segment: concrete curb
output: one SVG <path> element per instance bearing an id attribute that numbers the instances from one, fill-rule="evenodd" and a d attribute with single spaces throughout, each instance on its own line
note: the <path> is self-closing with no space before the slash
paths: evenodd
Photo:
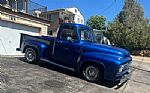
<path id="1" fill-rule="evenodd" d="M 0 55 L 0 57 L 12 58 L 13 57 L 24 57 L 24 55 Z"/>
<path id="2" fill-rule="evenodd" d="M 136 56 L 132 56 L 134 62 L 135 61 L 141 61 L 146 63 L 150 63 L 150 57 L 146 57 Z"/>

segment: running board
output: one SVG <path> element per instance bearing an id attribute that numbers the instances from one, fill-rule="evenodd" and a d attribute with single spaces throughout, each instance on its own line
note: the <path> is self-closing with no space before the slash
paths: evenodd
<path id="1" fill-rule="evenodd" d="M 71 68 L 58 64 L 53 62 L 46 59 L 41 59 L 41 61 L 43 61 L 47 62 L 56 66 L 58 66 L 62 68 L 67 69 L 72 71 L 76 71 L 72 68 Z"/>

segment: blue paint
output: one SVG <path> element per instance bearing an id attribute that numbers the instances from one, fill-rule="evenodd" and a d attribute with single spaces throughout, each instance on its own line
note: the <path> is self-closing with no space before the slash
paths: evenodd
<path id="1" fill-rule="evenodd" d="M 89 40 L 81 40 L 81 28 L 82 30 L 84 29 L 90 32 L 90 34 L 92 34 L 92 30 L 89 27 L 79 24 L 63 23 L 65 24 L 62 24 L 58 33 L 57 37 L 37 36 L 38 37 L 24 35 L 24 39 L 22 42 L 21 50 L 24 54 L 24 49 L 31 46 L 37 49 L 38 51 L 39 56 L 38 56 L 40 60 L 45 60 L 54 62 L 56 64 L 60 64 L 58 65 L 73 69 L 77 72 L 79 73 L 83 64 L 88 62 L 92 62 L 94 64 L 96 63 L 101 65 L 104 69 L 104 79 L 114 81 L 122 79 L 119 77 L 123 77 L 124 73 L 128 72 L 129 69 L 127 69 L 121 72 L 118 72 L 122 64 L 123 65 L 129 63 L 133 60 L 132 59 L 129 52 L 123 49 L 111 46 L 100 44 L 96 43 L 93 35 L 91 35 L 92 37 L 93 38 L 89 37 Z M 64 29 L 72 29 L 74 30 L 76 35 L 76 39 L 73 41 L 66 40 L 61 38 L 62 34 L 62 31 L 64 31 Z"/>

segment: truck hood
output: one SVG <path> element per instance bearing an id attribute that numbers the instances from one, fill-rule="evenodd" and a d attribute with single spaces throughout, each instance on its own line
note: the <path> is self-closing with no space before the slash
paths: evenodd
<path id="1" fill-rule="evenodd" d="M 104 44 L 90 43 L 85 43 L 81 44 L 86 47 L 85 48 L 84 50 L 86 50 L 90 52 L 91 49 L 91 52 L 98 52 L 106 54 L 118 56 L 123 57 L 130 57 L 130 53 L 124 49 L 112 46 L 104 45 Z"/>

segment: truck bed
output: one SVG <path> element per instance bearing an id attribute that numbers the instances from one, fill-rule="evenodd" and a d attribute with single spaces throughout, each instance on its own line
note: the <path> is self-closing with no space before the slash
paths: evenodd
<path id="1" fill-rule="evenodd" d="M 33 36 L 25 34 L 21 34 L 20 44 L 20 48 L 22 43 L 24 40 L 35 40 L 33 41 L 41 42 L 46 44 L 53 43 L 55 41 L 56 37 L 52 37 L 44 36 Z"/>

